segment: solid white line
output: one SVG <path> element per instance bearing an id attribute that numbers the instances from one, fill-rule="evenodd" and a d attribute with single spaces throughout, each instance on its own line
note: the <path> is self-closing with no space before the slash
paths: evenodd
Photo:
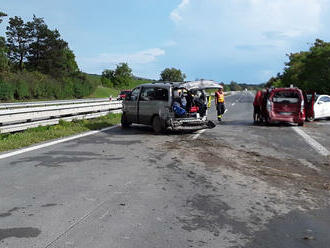
<path id="1" fill-rule="evenodd" d="M 0 159 L 2 159 L 14 156 L 20 154 L 36 150 L 46 147 L 48 147 L 57 144 L 62 143 L 76 139 L 83 137 L 89 136 L 94 134 L 98 133 L 112 129 L 116 128 L 120 125 L 116 125 L 114 126 L 109 127 L 99 130 L 91 131 L 73 136 L 57 140 L 42 144 L 26 148 L 21 149 L 16 151 L 7 153 L 0 155 Z"/>
<path id="2" fill-rule="evenodd" d="M 196 132 L 198 133 L 196 134 L 192 137 L 192 140 L 196 140 L 200 135 L 206 131 L 206 129 L 203 129 Z"/>
<path id="3" fill-rule="evenodd" d="M 330 154 L 330 152 L 323 146 L 307 134 L 300 128 L 298 127 L 292 127 L 293 130 L 298 134 L 303 137 L 308 144 L 312 147 L 320 154 L 324 156 L 329 156 Z"/>
<path id="4" fill-rule="evenodd" d="M 330 122 L 322 123 L 323 122 L 318 123 L 320 122 L 316 122 L 317 125 L 330 125 Z"/>

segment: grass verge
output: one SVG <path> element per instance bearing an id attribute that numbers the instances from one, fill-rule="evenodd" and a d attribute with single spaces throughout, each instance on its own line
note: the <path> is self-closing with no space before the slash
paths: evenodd
<path id="1" fill-rule="evenodd" d="M 111 95 L 114 99 L 115 98 L 118 96 L 120 90 L 112 88 L 110 88 L 99 86 L 92 95 L 89 96 L 92 98 L 107 98 Z"/>
<path id="2" fill-rule="evenodd" d="M 87 131 L 100 129 L 120 123 L 121 114 L 109 114 L 109 115 L 93 119 L 87 120 L 80 120 L 69 122 L 62 121 L 57 125 L 33 128 L 21 132 L 6 134 L 0 134 L 0 152 L 8 151 L 8 150 L 21 148 L 38 143 L 50 140 L 72 135 L 83 132 Z"/>

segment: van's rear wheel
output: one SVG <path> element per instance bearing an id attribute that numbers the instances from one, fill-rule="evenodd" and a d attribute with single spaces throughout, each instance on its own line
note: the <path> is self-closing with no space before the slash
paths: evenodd
<path id="1" fill-rule="evenodd" d="M 152 127 L 155 133 L 158 134 L 160 133 L 164 130 L 163 125 L 160 118 L 158 117 L 160 116 L 155 116 L 153 119 L 152 123 Z"/>
<path id="2" fill-rule="evenodd" d="M 299 121 L 298 126 L 303 126 L 304 124 L 304 122 L 300 122 Z"/>
<path id="3" fill-rule="evenodd" d="M 128 121 L 127 116 L 124 112 L 121 117 L 121 124 L 122 128 L 128 128 L 132 123 Z"/>

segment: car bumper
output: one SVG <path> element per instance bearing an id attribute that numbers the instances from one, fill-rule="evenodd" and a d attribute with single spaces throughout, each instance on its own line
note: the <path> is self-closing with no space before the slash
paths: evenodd
<path id="1" fill-rule="evenodd" d="M 293 115 L 288 116 L 279 114 L 271 114 L 269 120 L 269 122 L 274 123 L 278 122 L 293 123 L 301 123 L 305 121 L 305 117 L 301 114 Z"/>
<path id="2" fill-rule="evenodd" d="M 214 128 L 215 126 L 215 124 L 213 122 L 209 121 L 205 118 L 204 119 L 188 118 L 177 118 L 175 119 L 170 119 L 167 123 L 167 128 L 171 130 L 197 130 L 201 129 Z"/>

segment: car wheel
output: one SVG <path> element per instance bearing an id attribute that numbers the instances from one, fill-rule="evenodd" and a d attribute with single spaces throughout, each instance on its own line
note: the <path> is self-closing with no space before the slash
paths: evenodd
<path id="1" fill-rule="evenodd" d="M 153 119 L 152 123 L 152 127 L 155 133 L 158 134 L 162 132 L 163 130 L 163 126 L 160 118 L 158 117 L 160 116 L 155 116 Z"/>
<path id="2" fill-rule="evenodd" d="M 298 126 L 303 126 L 304 124 L 304 122 L 300 122 L 299 121 Z"/>
<path id="3" fill-rule="evenodd" d="M 127 128 L 133 123 L 129 122 L 128 121 L 127 116 L 124 112 L 121 117 L 121 124 L 122 128 Z"/>
<path id="4" fill-rule="evenodd" d="M 315 120 L 314 116 L 309 117 L 305 118 L 307 119 L 307 121 L 311 122 Z"/>

